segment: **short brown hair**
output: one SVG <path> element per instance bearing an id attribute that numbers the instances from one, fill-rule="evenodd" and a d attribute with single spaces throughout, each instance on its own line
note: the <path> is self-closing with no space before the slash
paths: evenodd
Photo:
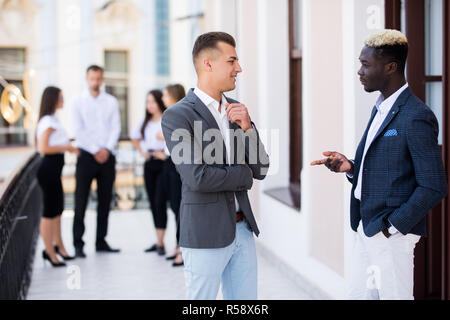
<path id="1" fill-rule="evenodd" d="M 230 34 L 223 32 L 209 32 L 199 36 L 196 40 L 194 45 L 192 54 L 194 63 L 200 52 L 206 49 L 217 49 L 218 42 L 224 42 L 236 48 L 236 43 L 234 38 Z"/>
<path id="2" fill-rule="evenodd" d="M 169 95 L 177 102 L 184 98 L 186 94 L 185 95 L 185 90 L 183 86 L 180 84 L 174 84 L 166 86 L 166 89 Z"/>
<path id="3" fill-rule="evenodd" d="M 88 73 L 90 71 L 99 72 L 99 71 L 103 73 L 104 73 L 104 69 L 101 67 L 97 65 L 90 65 L 87 69 L 86 73 Z"/>

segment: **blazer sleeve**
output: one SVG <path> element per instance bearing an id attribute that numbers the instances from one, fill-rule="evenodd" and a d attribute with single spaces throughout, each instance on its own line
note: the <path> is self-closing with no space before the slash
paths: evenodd
<path id="1" fill-rule="evenodd" d="M 253 128 L 244 133 L 245 156 L 245 160 L 248 165 L 252 169 L 253 177 L 258 180 L 262 180 L 266 177 L 270 164 L 269 157 L 262 142 L 260 138 L 259 133 L 254 123 L 252 122 Z"/>
<path id="2" fill-rule="evenodd" d="M 242 191 L 251 189 L 253 182 L 251 171 L 246 165 L 233 165 L 220 167 L 213 165 L 205 164 L 202 158 L 202 137 L 195 137 L 192 128 L 183 112 L 175 107 L 172 107 L 164 112 L 162 119 L 162 128 L 164 137 L 168 148 L 177 170 L 181 176 L 182 182 L 187 184 L 192 191 L 203 192 L 207 192 Z M 178 157 L 183 159 L 179 161 Z"/>
<path id="3" fill-rule="evenodd" d="M 351 174 L 346 173 L 346 177 L 348 181 L 352 184 L 353 184 L 354 178 L 354 174 L 355 173 Z M 354 167 L 354 160 L 350 160 L 348 161 L 352 162 L 352 163 Z"/>
<path id="4" fill-rule="evenodd" d="M 417 186 L 410 198 L 397 209 L 391 213 L 388 218 L 392 225 L 402 233 L 407 234 L 414 226 L 418 224 L 433 207 L 438 204 L 447 193 L 448 189 L 445 173 L 442 160 L 442 155 L 437 141 L 439 129 L 437 120 L 432 111 L 428 107 L 422 108 L 414 115 L 412 120 L 409 121 L 406 134 L 407 142 L 413 164 Z"/>

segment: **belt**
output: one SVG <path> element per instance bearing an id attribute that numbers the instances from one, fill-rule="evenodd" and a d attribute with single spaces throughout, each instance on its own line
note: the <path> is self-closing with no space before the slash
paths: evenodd
<path id="1" fill-rule="evenodd" d="M 244 220 L 244 215 L 242 211 L 238 211 L 236 214 L 236 222 L 240 222 Z"/>

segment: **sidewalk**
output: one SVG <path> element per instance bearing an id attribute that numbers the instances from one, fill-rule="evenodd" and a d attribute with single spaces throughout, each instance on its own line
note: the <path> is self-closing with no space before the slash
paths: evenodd
<path id="1" fill-rule="evenodd" d="M 38 243 L 34 266 L 31 286 L 29 290 L 27 299 L 31 300 L 60 299 L 66 300 L 79 299 L 134 299 L 138 300 L 149 299 L 163 299 L 174 300 L 185 299 L 185 291 L 183 267 L 172 268 L 170 261 L 153 253 L 144 253 L 143 250 L 155 242 L 155 237 L 150 212 L 145 210 L 111 212 L 109 223 L 108 241 L 112 247 L 116 247 L 122 250 L 120 254 L 95 254 L 95 243 L 96 213 L 89 211 L 86 215 L 85 250 L 88 258 L 70 261 L 67 268 L 53 268 L 48 264 L 44 265 L 42 257 L 43 244 L 41 238 Z M 297 300 L 312 299 L 305 291 L 280 272 L 275 265 L 258 252 L 258 289 L 259 299 L 293 299 Z M 62 220 L 63 237 L 69 253 L 73 253 L 72 240 L 72 227 L 73 215 L 72 211 L 65 211 Z M 173 213 L 169 212 L 168 227 L 166 237 L 166 251 L 169 256 L 175 246 L 175 225 Z M 80 288 L 77 290 L 75 279 L 79 279 Z M 221 292 L 217 298 L 221 300 Z M 80 277 L 76 278 L 79 273 Z"/>

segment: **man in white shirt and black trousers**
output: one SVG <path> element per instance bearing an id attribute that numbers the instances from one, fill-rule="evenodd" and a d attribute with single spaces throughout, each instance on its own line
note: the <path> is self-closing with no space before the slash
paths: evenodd
<path id="1" fill-rule="evenodd" d="M 72 119 L 76 145 L 80 148 L 80 155 L 77 161 L 76 170 L 75 213 L 73 228 L 74 245 L 77 257 L 86 257 L 83 250 L 84 244 L 82 239 L 85 229 L 84 218 L 91 186 L 93 179 L 97 180 L 97 196 L 98 194 L 96 252 L 119 252 L 119 249 L 112 249 L 105 240 L 107 233 L 108 219 L 112 198 L 113 186 L 115 179 L 115 157 L 112 152 L 118 141 L 121 132 L 120 111 L 117 99 L 111 95 L 101 90 L 104 79 L 103 75 L 104 71 L 100 66 L 92 65 L 87 70 L 87 78 L 88 88 L 78 97 L 74 101 L 72 107 Z"/>

